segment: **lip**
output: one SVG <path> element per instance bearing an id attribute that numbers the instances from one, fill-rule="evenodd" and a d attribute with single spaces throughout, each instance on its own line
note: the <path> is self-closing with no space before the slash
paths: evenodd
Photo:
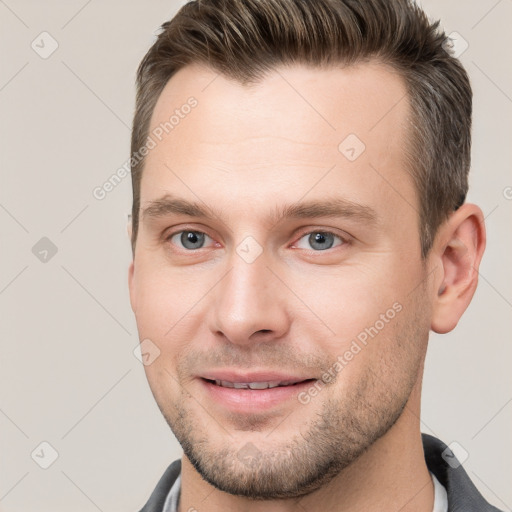
<path id="1" fill-rule="evenodd" d="M 219 370 L 217 371 L 211 371 L 202 373 L 199 377 L 210 380 L 217 380 L 241 383 L 242 382 L 265 382 L 272 381 L 297 383 L 306 380 L 314 378 L 310 376 L 301 376 L 270 371 L 243 372 L 232 370 Z"/>
<path id="2" fill-rule="evenodd" d="M 293 404 L 299 405 L 298 394 L 313 385 L 318 380 L 310 376 L 300 376 L 268 371 L 242 373 L 238 371 L 227 371 L 210 371 L 198 376 L 198 380 L 204 392 L 210 400 L 232 413 L 245 414 L 254 414 L 260 412 L 267 412 L 278 407 Z M 255 390 L 251 389 L 222 387 L 210 381 L 221 380 L 235 383 L 272 382 L 295 382 L 289 385 Z"/>

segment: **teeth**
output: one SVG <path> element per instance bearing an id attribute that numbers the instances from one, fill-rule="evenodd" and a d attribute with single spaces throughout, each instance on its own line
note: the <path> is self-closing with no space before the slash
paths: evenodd
<path id="1" fill-rule="evenodd" d="M 248 386 L 252 389 L 264 389 L 273 388 L 277 386 L 278 385 L 272 382 L 251 382 Z"/>
<path id="2" fill-rule="evenodd" d="M 239 389 L 248 389 L 259 390 L 278 387 L 279 386 L 285 386 L 290 385 L 295 383 L 294 381 L 276 382 L 278 381 L 264 382 L 238 383 L 228 382 L 230 381 L 215 380 L 215 384 L 223 387 Z"/>

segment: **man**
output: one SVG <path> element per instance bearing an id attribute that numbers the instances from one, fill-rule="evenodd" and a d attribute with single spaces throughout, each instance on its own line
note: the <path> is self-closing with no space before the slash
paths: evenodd
<path id="1" fill-rule="evenodd" d="M 142 511 L 396 511 L 497 510 L 483 499 L 451 452 L 440 440 L 420 433 L 420 393 L 429 332 L 451 332 L 472 299 L 485 243 L 484 215 L 476 205 L 465 203 L 470 156 L 471 88 L 462 65 L 446 51 L 446 37 L 414 3 L 403 0 L 210 0 L 187 3 L 164 28 L 138 69 L 137 99 L 132 138 L 133 205 L 131 235 L 134 259 L 129 270 L 130 298 L 142 343 L 149 347 L 145 372 L 159 408 L 185 452 L 169 467 Z"/>

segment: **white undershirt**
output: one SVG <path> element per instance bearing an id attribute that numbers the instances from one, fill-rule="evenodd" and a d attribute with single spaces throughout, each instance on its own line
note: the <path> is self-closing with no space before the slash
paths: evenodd
<path id="1" fill-rule="evenodd" d="M 434 501 L 433 512 L 448 512 L 448 504 L 447 493 L 445 488 L 438 480 L 433 473 L 430 473 L 434 484 Z"/>
<path id="2" fill-rule="evenodd" d="M 434 501 L 433 512 L 448 512 L 448 506 L 447 493 L 445 488 L 438 480 L 433 473 L 430 472 L 434 486 Z M 179 475 L 174 483 L 167 496 L 162 512 L 177 512 L 181 485 L 181 475 Z"/>

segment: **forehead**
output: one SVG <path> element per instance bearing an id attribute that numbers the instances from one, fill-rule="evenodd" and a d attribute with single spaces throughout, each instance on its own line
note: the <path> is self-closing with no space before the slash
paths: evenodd
<path id="1" fill-rule="evenodd" d="M 319 138 L 331 135 L 334 141 L 346 130 L 363 134 L 381 128 L 375 134 L 392 127 L 396 130 L 408 112 L 408 100 L 404 80 L 393 68 L 375 61 L 371 61 L 344 67 L 307 67 L 303 65 L 280 67 L 268 72 L 255 84 L 243 85 L 237 81 L 202 65 L 195 64 L 184 67 L 169 80 L 159 97 L 152 115 L 150 126 L 152 130 L 167 122 L 174 111 L 180 110 L 191 96 L 197 99 L 200 115 L 202 123 L 193 127 L 197 136 L 205 133 L 211 136 L 211 129 L 220 129 L 219 136 L 232 138 L 245 135 L 248 128 L 251 134 L 281 135 L 285 132 L 293 135 L 299 132 L 313 138 L 313 130 L 304 134 L 303 120 L 313 126 Z M 187 132 L 187 123 L 178 123 L 172 131 Z"/>
<path id="2" fill-rule="evenodd" d="M 214 191 L 219 202 L 228 197 L 250 198 L 254 202 L 274 197 L 278 190 L 301 196 L 329 169 L 335 167 L 337 171 L 314 187 L 316 191 L 341 185 L 355 198 L 374 181 L 375 193 L 395 199 L 396 194 L 404 194 L 414 201 L 415 192 L 406 168 L 405 153 L 409 112 L 409 104 L 404 80 L 387 66 L 373 61 L 346 67 L 326 68 L 298 66 L 280 67 L 270 72 L 256 84 L 247 86 L 200 65 L 191 65 L 180 70 L 166 85 L 157 102 L 150 122 L 150 135 L 156 144 L 147 156 L 141 184 L 141 205 L 177 188 L 186 196 L 192 199 L 193 190 Z M 383 191 L 383 181 L 389 181 L 393 190 Z"/>

